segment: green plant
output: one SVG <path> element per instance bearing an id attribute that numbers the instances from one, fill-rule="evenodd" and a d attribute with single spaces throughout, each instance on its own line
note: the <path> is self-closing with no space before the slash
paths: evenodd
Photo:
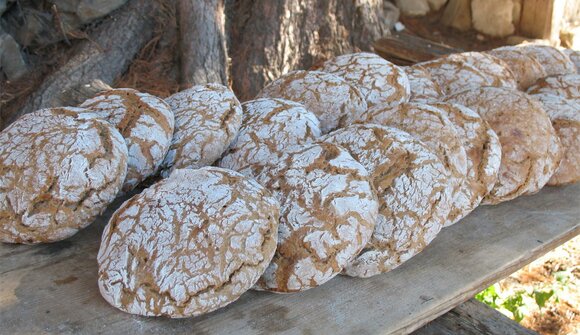
<path id="1" fill-rule="evenodd" d="M 496 289 L 497 284 L 493 284 L 495 285 L 490 286 L 476 295 L 475 298 L 479 301 L 495 309 L 499 308 L 497 301 L 499 298 L 499 296 Z"/>
<path id="2" fill-rule="evenodd" d="M 512 295 L 508 297 L 504 301 L 501 305 L 503 307 L 507 310 L 511 312 L 515 321 L 520 322 L 524 319 L 524 314 L 522 308 L 524 305 L 523 296 L 527 293 L 524 291 L 517 291 Z"/>

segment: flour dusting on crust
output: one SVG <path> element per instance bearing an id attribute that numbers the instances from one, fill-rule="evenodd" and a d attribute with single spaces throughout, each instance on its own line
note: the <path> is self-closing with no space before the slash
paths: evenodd
<path id="1" fill-rule="evenodd" d="M 69 237 L 88 225 L 114 200 L 122 185 L 127 171 L 127 148 L 121 134 L 111 125 L 94 117 L 81 118 L 76 116 L 82 109 L 69 107 L 43 110 L 22 116 L 0 133 L 0 204 L 2 214 L 0 220 L 0 241 L 12 243 L 39 243 L 59 241 Z"/>
<path id="2" fill-rule="evenodd" d="M 258 181 L 274 192 L 281 204 L 281 212 L 277 251 L 271 263 L 255 288 L 282 293 L 301 291 L 323 284 L 340 273 L 356 256 L 365 246 L 369 240 L 376 222 L 378 211 L 377 197 L 371 184 L 367 170 L 342 148 L 328 143 L 318 143 L 299 147 L 286 155 L 277 167 L 265 170 L 257 177 Z"/>
<path id="3" fill-rule="evenodd" d="M 576 68 L 574 64 L 566 54 L 566 53 L 551 46 L 543 45 L 526 44 L 517 46 L 519 48 L 525 53 L 539 62 L 544 68 L 547 75 L 550 76 L 574 73 L 576 72 Z"/>
<path id="4" fill-rule="evenodd" d="M 237 171 L 247 176 L 254 176 L 260 173 L 264 166 L 276 166 L 283 155 L 289 148 L 311 142 L 321 135 L 320 123 L 313 113 L 305 109 L 303 105 L 288 100 L 263 98 L 246 102 L 242 105 L 244 112 L 244 119 L 238 135 L 219 162 L 219 166 Z"/>
<path id="5" fill-rule="evenodd" d="M 449 197 L 449 173 L 437 156 L 418 140 L 399 129 L 368 124 L 350 126 L 331 133 L 320 139 L 343 147 L 368 170 L 379 198 L 379 213 L 377 222 L 370 241 L 358 256 L 344 271 L 348 276 L 367 277 L 390 271 L 420 252 L 435 238 L 447 218 Z"/>
<path id="6" fill-rule="evenodd" d="M 279 210 L 279 204 L 271 194 L 256 182 L 233 171 L 212 167 L 206 167 L 195 170 L 177 169 L 170 176 L 127 201 L 114 213 L 104 231 L 97 259 L 99 264 L 98 281 L 100 292 L 108 303 L 128 313 L 149 316 L 165 316 L 175 318 L 191 317 L 207 313 L 222 307 L 236 300 L 256 282 L 269 263 L 275 251 Z"/>
<path id="7" fill-rule="evenodd" d="M 576 103 L 580 103 L 580 74 L 569 74 L 565 75 L 561 75 L 543 78 L 527 89 L 527 94 L 553 94 L 567 99 L 572 100 Z"/>
<path id="8" fill-rule="evenodd" d="M 124 138 L 128 148 L 129 155 L 127 176 L 123 186 L 123 192 L 130 191 L 146 178 L 157 173 L 170 145 L 174 130 L 174 116 L 170 108 L 162 99 L 146 93 L 142 93 L 132 89 L 114 89 L 100 93 L 95 97 L 84 102 L 81 106 L 115 126 Z"/>
<path id="9" fill-rule="evenodd" d="M 492 204 L 510 200 L 524 194 L 534 193 L 540 190 L 548 181 L 556 169 L 561 159 L 560 141 L 541 103 L 527 94 L 513 89 L 489 87 L 478 88 L 448 97 L 448 101 L 461 104 L 475 111 L 486 121 L 499 137 L 502 147 L 502 157 L 498 181 L 490 193 L 484 198 L 483 203 Z"/>
<path id="10" fill-rule="evenodd" d="M 338 76 L 328 73 L 317 71 L 306 71 L 300 70 L 291 72 L 280 77 L 264 87 L 256 97 L 282 98 L 303 104 L 310 111 L 315 114 L 320 121 L 322 133 L 327 133 L 332 130 L 352 124 L 354 119 L 368 108 L 364 97 L 357 87 L 352 85 L 344 79 Z"/>
<path id="11" fill-rule="evenodd" d="M 512 72 L 518 84 L 519 89 L 524 90 L 534 83 L 538 80 L 547 76 L 546 72 L 542 64 L 532 57 L 527 54 L 520 48 L 516 46 L 506 46 L 498 48 L 485 52 L 500 59 L 505 62 Z"/>
<path id="12" fill-rule="evenodd" d="M 368 53 L 363 52 L 343 55 L 336 57 L 325 62 L 319 70 L 337 75 L 343 78 L 358 88 L 364 96 L 369 107 L 379 104 L 394 106 L 409 100 L 410 94 L 410 88 L 408 79 L 403 69 L 389 62 L 376 54 Z"/>
<path id="13" fill-rule="evenodd" d="M 460 195 L 467 172 L 467 159 L 466 152 L 453 124 L 447 117 L 443 111 L 429 105 L 417 103 L 405 103 L 393 108 L 385 108 L 381 106 L 376 106 L 368 110 L 361 122 L 379 124 L 400 129 L 410 134 L 426 144 L 429 148 L 437 154 L 450 173 L 451 199 L 448 212 L 454 208 L 464 208 L 469 206 L 466 199 Z M 447 226 L 455 222 L 446 222 Z"/>
<path id="14" fill-rule="evenodd" d="M 446 95 L 463 91 L 472 88 L 477 88 L 485 86 L 504 87 L 511 87 L 515 88 L 517 84 L 514 77 L 505 64 L 496 58 L 482 53 L 472 52 L 452 54 L 427 62 L 419 63 L 431 76 L 434 81 L 438 83 Z"/>
<path id="15" fill-rule="evenodd" d="M 204 85 L 197 85 L 168 97 L 165 101 L 169 104 L 175 115 L 175 130 L 171 146 L 162 164 L 163 175 L 168 175 L 171 170 L 177 168 L 197 168 L 213 164 L 223 153 L 236 136 L 242 122 L 242 109 L 240 103 L 232 91 L 222 85 L 213 83 Z"/>
<path id="16" fill-rule="evenodd" d="M 497 181 L 501 162 L 501 146 L 498 136 L 476 112 L 462 105 L 447 103 L 436 103 L 432 105 L 444 112 L 455 127 L 458 137 L 466 151 L 467 159 L 467 174 L 457 194 L 458 199 L 454 201 L 454 205 L 450 213 L 447 225 L 455 223 L 467 215 L 479 205 L 485 195 L 489 193 Z"/>
<path id="17" fill-rule="evenodd" d="M 413 65 L 415 66 L 404 67 L 405 73 L 407 74 L 410 85 L 410 102 L 429 103 L 438 101 L 442 98 L 443 94 L 438 84 L 432 79 L 430 74 L 425 69 L 419 65 Z"/>
<path id="18" fill-rule="evenodd" d="M 547 185 L 563 185 L 573 183 L 580 181 L 580 105 L 572 100 L 566 99 L 562 97 L 550 94 L 536 94 L 532 96 L 539 100 L 543 105 L 545 110 L 550 118 L 555 129 L 561 141 L 563 154 L 559 167 L 549 180 Z"/>

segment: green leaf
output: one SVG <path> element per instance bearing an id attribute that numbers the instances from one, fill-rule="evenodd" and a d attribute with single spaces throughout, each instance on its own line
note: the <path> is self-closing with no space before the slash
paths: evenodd
<path id="1" fill-rule="evenodd" d="M 515 321 L 520 322 L 524 316 L 521 308 L 524 304 L 522 295 L 525 294 L 525 291 L 517 291 L 513 295 L 509 297 L 502 303 L 502 307 L 511 312 L 513 316 Z"/>
<path id="2" fill-rule="evenodd" d="M 550 291 L 542 291 L 534 290 L 534 291 L 532 295 L 535 300 L 537 305 L 541 309 L 546 306 L 545 305 L 546 303 L 554 294 L 555 293 L 553 289 L 548 290 Z"/>
<path id="3" fill-rule="evenodd" d="M 496 290 L 495 285 L 492 285 L 487 288 L 479 293 L 475 296 L 476 300 L 477 300 L 495 309 L 499 307 L 496 302 L 499 297 Z"/>

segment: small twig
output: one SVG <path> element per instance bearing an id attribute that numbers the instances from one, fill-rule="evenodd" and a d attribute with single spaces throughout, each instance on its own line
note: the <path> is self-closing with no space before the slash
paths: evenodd
<path id="1" fill-rule="evenodd" d="M 56 5 L 54 3 L 51 7 L 51 11 L 52 11 L 55 22 L 56 25 L 59 30 L 63 36 L 66 43 L 70 46 L 71 44 L 64 29 L 64 27 L 59 13 Z"/>

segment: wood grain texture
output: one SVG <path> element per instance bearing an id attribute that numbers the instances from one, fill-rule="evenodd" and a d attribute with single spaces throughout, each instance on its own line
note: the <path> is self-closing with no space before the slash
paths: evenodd
<path id="1" fill-rule="evenodd" d="M 243 101 L 253 98 L 265 84 L 292 70 L 306 69 L 319 62 L 338 55 L 362 50 L 367 51 L 371 50 L 373 41 L 387 33 L 388 23 L 384 21 L 383 0 L 355 0 L 351 1 L 329 0 L 283 0 L 279 1 L 263 0 L 231 0 L 226 2 L 229 40 L 228 51 L 232 60 L 231 69 L 232 86 L 238 97 Z"/>
<path id="2" fill-rule="evenodd" d="M 463 50 L 446 46 L 432 41 L 427 40 L 417 36 L 406 33 L 398 33 L 384 37 L 375 41 L 374 48 L 377 54 L 386 59 L 398 65 L 411 65 L 420 62 L 428 61 L 448 54 L 462 52 Z"/>
<path id="3" fill-rule="evenodd" d="M 490 284 L 506 276 L 560 244 L 580 233 L 580 184 L 557 188 L 546 188 L 536 195 L 524 197 L 492 207 L 488 206 L 480 207 L 459 223 L 443 230 L 433 243 L 420 254 L 390 273 L 367 279 L 358 279 L 339 276 L 321 287 L 290 295 L 279 295 L 263 292 L 248 292 L 238 301 L 219 311 L 194 319 L 172 320 L 157 318 L 146 318 L 125 314 L 108 305 L 99 294 L 96 281 L 97 267 L 95 259 L 102 230 L 111 210 L 87 229 L 70 239 L 59 243 L 36 246 L 0 245 L 0 322 L 3 332 L 13 334 L 46 333 L 128 333 L 265 334 L 273 333 L 346 334 L 405 334 L 413 331 L 465 301 Z M 121 204 L 119 200 L 111 209 Z"/>
<path id="4" fill-rule="evenodd" d="M 181 69 L 181 82 L 182 88 L 187 88 L 193 85 L 211 83 L 228 84 L 227 73 L 227 59 L 224 14 L 224 0 L 178 0 L 177 5 L 177 12 L 179 27 L 180 57 Z"/>
<path id="5" fill-rule="evenodd" d="M 67 106 L 63 103 L 68 99 L 67 92 L 74 89 L 80 85 L 89 84 L 91 80 L 98 79 L 109 85 L 126 70 L 136 54 L 146 42 L 153 36 L 154 20 L 160 4 L 155 0 L 132 0 L 114 12 L 102 22 L 88 38 L 77 45 L 71 58 L 55 72 L 47 76 L 40 87 L 30 96 L 21 109 L 10 115 L 2 115 L 5 127 L 19 116 L 45 107 Z"/>
<path id="6" fill-rule="evenodd" d="M 538 335 L 538 333 L 524 327 L 495 310 L 474 299 L 470 299 L 429 323 L 423 327 L 412 333 L 412 335 Z"/>
<path id="7" fill-rule="evenodd" d="M 560 23 L 564 15 L 564 11 L 566 0 L 523 0 L 521 16 L 519 25 L 520 31 L 524 36 L 540 39 L 549 39 L 553 41 L 559 40 Z"/>

